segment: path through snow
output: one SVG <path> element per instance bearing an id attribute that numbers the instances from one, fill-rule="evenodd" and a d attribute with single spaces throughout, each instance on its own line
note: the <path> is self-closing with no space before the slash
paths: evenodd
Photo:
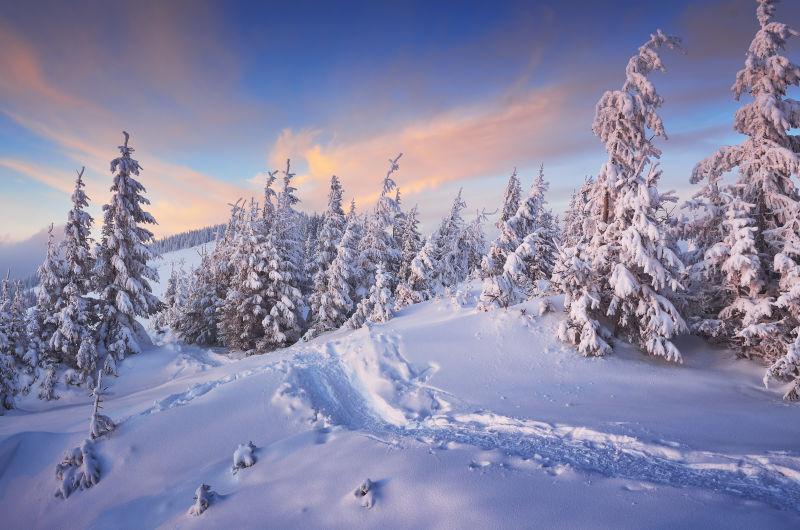
<path id="1" fill-rule="evenodd" d="M 486 411 L 471 412 L 458 409 L 457 400 L 426 384 L 431 368 L 420 369 L 411 365 L 401 354 L 396 336 L 367 328 L 363 328 L 342 339 L 323 343 L 319 348 L 299 351 L 291 361 L 285 382 L 273 400 L 297 411 L 305 404 L 313 418 L 385 439 L 408 437 L 443 448 L 451 444 L 467 444 L 485 450 L 499 449 L 508 454 L 535 461 L 543 467 L 570 466 L 576 470 L 676 487 L 693 487 L 763 502 L 781 509 L 800 512 L 800 458 L 783 453 L 756 455 L 733 455 L 710 452 L 682 450 L 678 444 L 647 443 L 630 436 L 609 434 L 590 429 L 509 417 Z"/>

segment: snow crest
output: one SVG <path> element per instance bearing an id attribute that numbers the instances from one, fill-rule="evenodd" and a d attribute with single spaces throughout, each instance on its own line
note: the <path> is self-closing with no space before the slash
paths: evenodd
<path id="1" fill-rule="evenodd" d="M 587 428 L 508 417 L 485 411 L 452 410 L 450 403 L 442 398 L 443 392 L 426 384 L 433 367 L 421 370 L 413 366 L 402 356 L 396 336 L 363 328 L 343 339 L 326 343 L 316 350 L 299 352 L 291 363 L 285 382 L 272 401 L 288 401 L 295 410 L 302 404 L 314 419 L 384 438 L 409 438 L 442 448 L 457 444 L 469 445 L 485 450 L 501 450 L 507 454 L 533 460 L 545 468 L 560 469 L 566 466 L 580 471 L 676 487 L 691 487 L 763 502 L 781 509 L 800 512 L 800 458 L 782 453 L 759 455 L 736 455 L 686 450 L 677 444 L 660 441 L 651 443 L 629 436 L 602 432 Z"/>
<path id="2" fill-rule="evenodd" d="M 327 422 L 354 430 L 381 431 L 409 427 L 422 420 L 449 409 L 449 404 L 443 399 L 441 391 L 427 386 L 425 382 L 435 370 L 435 366 L 420 368 L 412 366 L 399 352 L 398 342 L 395 336 L 379 333 L 365 327 L 350 335 L 346 340 L 325 343 L 319 351 L 301 352 L 294 358 L 285 383 L 278 391 L 272 402 L 283 402 L 291 410 L 302 409 L 298 401 L 308 405 L 314 412 L 314 419 L 324 418 Z"/>

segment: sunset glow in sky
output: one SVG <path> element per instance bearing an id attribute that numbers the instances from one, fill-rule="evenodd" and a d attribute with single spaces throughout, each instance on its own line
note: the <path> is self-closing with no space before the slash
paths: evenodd
<path id="1" fill-rule="evenodd" d="M 722 144 L 738 141 L 731 125 L 736 105 L 729 90 L 756 28 L 753 0 L 631 1 L 462 2 L 166 2 L 34 2 L 0 3 L 0 222 L 0 247 L 26 240 L 52 222 L 63 223 L 76 170 L 84 165 L 95 218 L 110 186 L 109 161 L 116 156 L 123 128 L 130 132 L 161 235 L 223 221 L 227 202 L 259 192 L 264 172 L 291 157 L 297 167 L 302 210 L 320 210 L 324 206 L 328 179 L 334 172 L 363 209 L 373 199 L 390 156 L 404 152 L 398 179 L 406 204 L 419 204 L 426 230 L 443 214 L 455 192 L 462 186 L 470 209 L 497 206 L 507 176 L 515 166 L 528 183 L 541 162 L 551 183 L 550 203 L 560 212 L 573 187 L 598 170 L 605 155 L 590 129 L 595 103 L 604 90 L 621 85 L 627 59 L 656 27 L 683 38 L 686 54 L 664 54 L 668 72 L 651 77 L 666 100 L 662 115 L 670 138 L 663 146 L 664 187 L 690 193 L 689 174 L 694 163 Z M 779 4 L 777 19 L 800 26 L 800 1 Z"/>

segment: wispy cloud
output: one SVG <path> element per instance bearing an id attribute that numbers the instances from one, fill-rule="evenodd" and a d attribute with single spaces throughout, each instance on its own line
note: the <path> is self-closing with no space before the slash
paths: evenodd
<path id="1" fill-rule="evenodd" d="M 404 151 L 398 182 L 407 195 L 418 196 L 426 190 L 448 183 L 504 173 L 514 166 L 533 165 L 586 149 L 594 141 L 590 134 L 575 136 L 570 134 L 576 120 L 586 121 L 589 109 L 574 104 L 576 95 L 593 89 L 584 84 L 562 83 L 532 90 L 510 97 L 495 98 L 481 103 L 445 111 L 426 119 L 415 120 L 395 129 L 364 138 L 341 142 L 333 135 L 331 140 L 324 141 L 320 130 L 284 130 L 269 152 L 268 159 L 276 164 L 289 157 L 299 161 L 304 170 L 299 176 L 300 180 L 321 185 L 334 173 L 341 177 L 349 193 L 355 195 L 359 202 L 368 203 L 373 201 L 389 157 Z"/>

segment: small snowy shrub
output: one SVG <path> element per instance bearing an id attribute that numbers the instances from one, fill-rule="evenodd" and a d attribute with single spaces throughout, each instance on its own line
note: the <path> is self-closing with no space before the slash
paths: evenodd
<path id="1" fill-rule="evenodd" d="M 234 473 L 241 469 L 253 466 L 256 462 L 256 460 L 254 452 L 256 448 L 252 441 L 251 441 L 246 444 L 240 444 L 233 455 L 233 471 Z"/>
<path id="2" fill-rule="evenodd" d="M 193 498 L 195 502 L 190 508 L 188 512 L 189 515 L 198 516 L 207 510 L 213 498 L 214 493 L 207 484 L 201 484 L 197 489 Z"/>
<path id="3" fill-rule="evenodd" d="M 354 496 L 358 499 L 363 507 L 370 508 L 374 505 L 374 485 L 368 477 L 354 492 Z"/>
<path id="4" fill-rule="evenodd" d="M 90 419 L 90 435 L 92 439 L 96 439 L 114 430 L 115 426 L 114 422 L 109 417 L 104 415 L 99 412 L 102 407 L 102 400 L 101 398 L 103 390 L 102 386 L 102 371 L 98 373 L 98 378 L 94 393 L 95 398 Z"/>
<path id="5" fill-rule="evenodd" d="M 61 462 L 56 467 L 56 478 L 59 483 L 55 496 L 65 499 L 74 491 L 78 489 L 86 489 L 98 483 L 100 479 L 100 470 L 93 452 L 93 442 L 85 439 L 81 446 L 72 449 L 66 452 Z"/>

